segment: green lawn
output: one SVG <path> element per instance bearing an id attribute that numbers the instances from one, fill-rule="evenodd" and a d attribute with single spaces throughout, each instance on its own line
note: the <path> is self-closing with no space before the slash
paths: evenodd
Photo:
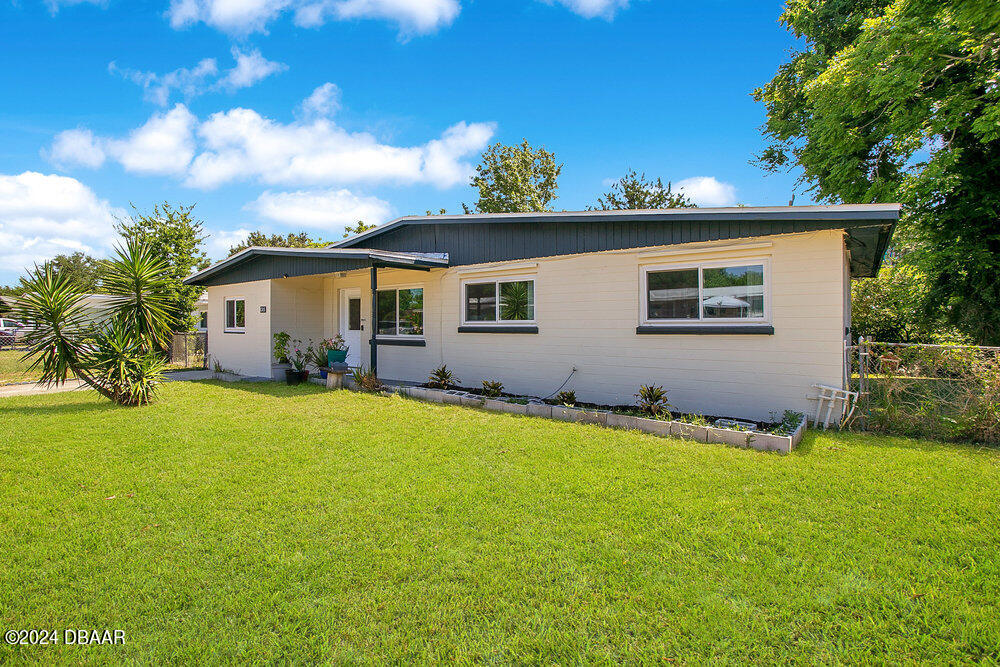
<path id="1" fill-rule="evenodd" d="M 1000 452 L 968 446 L 834 434 L 809 434 L 796 454 L 784 456 L 393 398 L 273 384 L 171 383 L 153 407 L 117 409 L 88 392 L 0 399 L 0 627 L 9 628 L 94 628 L 126 631 L 124 646 L 0 648 L 0 661 L 159 662 L 442 660 L 505 662 L 678 661 L 962 662 L 1000 658 Z"/>
<path id="2" fill-rule="evenodd" d="M 0 350 L 0 385 L 29 381 L 33 379 L 32 374 L 29 373 L 28 369 L 30 362 L 21 361 L 23 352 L 12 350 Z"/>

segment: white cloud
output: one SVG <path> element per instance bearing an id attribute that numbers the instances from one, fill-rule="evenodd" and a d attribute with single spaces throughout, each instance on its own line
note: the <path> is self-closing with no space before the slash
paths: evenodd
<path id="1" fill-rule="evenodd" d="M 129 172 L 177 175 L 190 187 L 210 189 L 238 181 L 255 181 L 266 185 L 301 186 L 327 186 L 360 183 L 391 182 L 407 184 L 428 183 L 444 189 L 468 181 L 474 170 L 468 159 L 483 151 L 496 130 L 494 123 L 456 123 L 438 138 L 416 146 L 395 146 L 383 143 L 370 133 L 346 131 L 327 117 L 307 118 L 285 124 L 264 117 L 252 109 L 236 108 L 214 114 L 200 122 L 180 103 L 167 113 L 156 114 L 124 139 L 94 137 L 85 130 L 70 130 L 57 136 L 48 156 L 59 163 L 99 167 L 99 151 L 116 160 Z M 332 110 L 334 96 L 331 89 L 321 86 L 301 108 Z"/>
<path id="2" fill-rule="evenodd" d="M 167 106 L 173 91 L 179 91 L 187 100 L 205 92 L 208 79 L 218 74 L 218 66 L 213 58 L 202 59 L 193 69 L 181 68 L 162 74 L 119 68 L 116 62 L 111 62 L 108 68 L 111 73 L 115 73 L 143 88 L 145 99 L 160 106 Z"/>
<path id="3" fill-rule="evenodd" d="M 230 248 L 244 243 L 252 230 L 241 228 L 235 230 L 214 232 L 210 233 L 206 243 L 206 251 L 210 258 L 227 257 Z"/>
<path id="4" fill-rule="evenodd" d="M 226 75 L 219 81 L 217 85 L 232 91 L 252 86 L 271 75 L 288 69 L 286 64 L 266 60 L 256 48 L 245 53 L 234 47 L 232 53 L 236 63 L 235 67 L 227 71 Z"/>
<path id="5" fill-rule="evenodd" d="M 202 22 L 228 33 L 243 35 L 259 31 L 265 31 L 268 24 L 287 11 L 293 12 L 295 24 L 304 27 L 317 27 L 331 18 L 339 20 L 364 19 L 384 20 L 397 25 L 402 34 L 427 33 L 449 24 L 455 19 L 460 11 L 459 0 L 172 0 L 167 14 L 173 28 L 181 28 L 197 22 Z"/>
<path id="6" fill-rule="evenodd" d="M 675 190 L 682 191 L 695 203 L 701 206 L 730 206 L 736 203 L 736 189 L 733 185 L 719 181 L 713 177 L 700 176 L 685 179 L 675 183 Z"/>
<path id="7" fill-rule="evenodd" d="M 106 0 L 46 0 L 45 4 L 53 15 L 57 14 L 61 7 L 82 4 L 106 5 L 107 4 Z"/>
<path id="8" fill-rule="evenodd" d="M 79 165 L 91 168 L 98 168 L 105 162 L 105 152 L 90 130 L 82 129 L 64 131 L 56 136 L 51 149 L 47 153 L 43 151 L 52 162 L 61 165 Z"/>
<path id="9" fill-rule="evenodd" d="M 184 105 L 179 104 L 164 114 L 155 114 L 142 126 L 132 131 L 126 140 L 105 140 L 106 152 L 118 160 L 127 171 L 145 174 L 182 174 L 194 156 L 195 148 L 193 133 L 197 120 Z"/>
<path id="10" fill-rule="evenodd" d="M 16 271 L 51 258 L 56 254 L 79 251 L 103 255 L 116 235 L 113 227 L 116 215 L 123 216 L 125 211 L 112 208 L 107 201 L 99 199 L 90 189 L 75 179 L 63 176 L 29 172 L 14 175 L 0 174 L 0 266 Z"/>
<path id="11" fill-rule="evenodd" d="M 214 90 L 224 89 L 231 92 L 254 85 L 271 75 L 288 69 L 285 64 L 267 60 L 256 48 L 245 53 L 234 46 L 232 53 L 235 63 L 234 67 L 220 74 L 216 60 L 211 58 L 202 59 L 194 68 L 181 68 L 162 74 L 120 68 L 115 61 L 109 64 L 109 71 L 117 74 L 143 88 L 145 99 L 160 106 L 167 106 L 174 92 L 178 92 L 187 100 Z"/>
<path id="12" fill-rule="evenodd" d="M 300 115 L 306 118 L 327 117 L 334 115 L 340 108 L 341 92 L 337 85 L 327 82 L 315 89 L 311 95 L 302 102 L 299 109 Z"/>
<path id="13" fill-rule="evenodd" d="M 342 228 L 346 225 L 362 220 L 370 224 L 383 222 L 391 216 L 391 206 L 386 202 L 373 196 L 360 196 L 346 189 L 330 189 L 326 190 L 283 192 L 266 191 L 243 208 L 254 212 L 262 218 L 282 224 L 325 229 Z"/>
<path id="14" fill-rule="evenodd" d="M 600 17 L 610 20 L 615 14 L 618 9 L 627 9 L 629 5 L 629 0 L 557 0 L 558 3 L 566 7 L 575 13 L 585 18 L 595 18 Z M 547 0 L 551 5 L 551 0 Z"/>

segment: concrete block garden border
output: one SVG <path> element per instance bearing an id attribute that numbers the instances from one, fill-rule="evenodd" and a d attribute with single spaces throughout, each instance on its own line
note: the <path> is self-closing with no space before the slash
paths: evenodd
<path id="1" fill-rule="evenodd" d="M 704 443 L 717 443 L 764 451 L 773 451 L 789 453 L 799 444 L 805 432 L 806 420 L 804 416 L 791 436 L 735 430 L 711 426 L 703 426 L 685 422 L 657 420 L 600 410 L 562 406 L 553 406 L 536 399 L 529 399 L 524 403 L 501 399 L 488 398 L 458 390 L 444 390 L 421 387 L 402 386 L 394 388 L 399 394 L 420 400 L 479 408 L 497 412 L 555 419 L 565 421 L 599 425 L 614 428 L 637 430 L 664 437 L 672 437 Z"/>

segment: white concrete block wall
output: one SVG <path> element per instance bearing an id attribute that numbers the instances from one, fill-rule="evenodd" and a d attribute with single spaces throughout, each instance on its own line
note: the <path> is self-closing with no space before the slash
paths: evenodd
<path id="1" fill-rule="evenodd" d="M 208 342 L 211 367 L 216 361 L 226 370 L 253 377 L 271 377 L 270 347 L 271 325 L 271 281 L 265 280 L 208 288 Z M 224 331 L 225 313 L 225 301 L 226 297 L 237 297 L 245 299 L 246 325 L 244 333 L 228 333 Z M 261 313 L 260 306 L 266 307 L 267 312 Z"/>
<path id="2" fill-rule="evenodd" d="M 681 411 L 761 419 L 789 408 L 806 412 L 812 383 L 840 386 L 842 381 L 844 328 L 849 311 L 846 296 L 843 231 L 834 230 L 715 243 L 650 248 L 528 260 L 478 267 L 458 267 L 428 271 L 379 270 L 379 288 L 422 286 L 424 290 L 424 323 L 426 347 L 379 346 L 380 377 L 423 382 L 434 367 L 447 362 L 466 386 L 478 386 L 483 379 L 500 379 L 510 391 L 543 396 L 553 393 L 577 367 L 566 388 L 575 390 L 581 400 L 613 404 L 631 404 L 641 383 L 661 384 L 668 390 L 671 402 Z M 752 259 L 767 258 L 770 268 L 770 309 L 775 335 L 640 335 L 641 266 Z M 331 337 L 339 330 L 339 289 L 360 287 L 364 325 L 361 358 L 368 365 L 371 303 L 369 271 L 351 273 L 278 280 L 209 289 L 212 327 L 209 350 L 214 353 L 221 330 L 222 296 L 260 288 L 258 302 L 267 296 L 272 307 L 266 336 L 248 331 L 244 339 L 230 343 L 220 357 L 228 367 L 261 376 L 270 374 L 270 333 L 283 330 L 302 338 Z M 462 310 L 461 285 L 463 280 L 493 275 L 533 276 L 538 334 L 458 333 Z M 247 301 L 248 317 L 257 317 L 257 301 Z M 489 273 L 468 273 L 487 268 Z"/>
<path id="3" fill-rule="evenodd" d="M 631 404 L 640 384 L 656 383 L 668 389 L 671 402 L 682 411 L 762 419 L 786 409 L 809 410 L 808 394 L 813 383 L 841 385 L 844 314 L 843 233 L 835 230 L 716 244 L 694 254 L 699 245 L 666 247 L 662 255 L 651 257 L 649 248 L 509 263 L 513 265 L 537 264 L 507 273 L 534 277 L 538 334 L 459 333 L 462 279 L 472 277 L 464 267 L 419 274 L 425 286 L 426 348 L 380 348 L 380 376 L 421 382 L 435 365 L 446 362 L 467 386 L 476 386 L 484 379 L 500 379 L 510 391 L 543 396 L 552 393 L 577 368 L 566 388 L 575 390 L 581 400 L 613 404 Z M 764 257 L 771 262 L 771 313 L 775 335 L 639 335 L 641 266 Z M 421 281 L 408 276 L 400 282 Z M 391 285 L 386 276 L 379 285 Z"/>

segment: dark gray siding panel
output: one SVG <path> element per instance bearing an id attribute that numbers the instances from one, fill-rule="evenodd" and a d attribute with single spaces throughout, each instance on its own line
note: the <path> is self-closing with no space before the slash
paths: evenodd
<path id="1" fill-rule="evenodd" d="M 360 245 L 366 248 L 392 251 L 448 253 L 451 266 L 683 243 L 755 237 L 776 234 L 846 228 L 855 246 L 853 268 L 859 272 L 854 275 L 867 275 L 881 256 L 879 247 L 888 237 L 890 223 L 886 221 L 829 220 L 785 220 L 775 221 L 745 220 L 741 218 L 732 220 L 632 221 L 610 221 L 588 220 L 577 222 L 542 221 L 534 222 L 497 222 L 480 221 L 465 223 L 402 225 L 365 240 Z"/>
<path id="2" fill-rule="evenodd" d="M 213 286 L 269 279 L 285 277 L 293 277 L 359 269 L 370 266 L 370 262 L 367 258 L 349 259 L 328 259 L 301 257 L 287 257 L 259 255 L 250 260 L 234 266 L 229 270 L 210 277 L 198 284 Z"/>

